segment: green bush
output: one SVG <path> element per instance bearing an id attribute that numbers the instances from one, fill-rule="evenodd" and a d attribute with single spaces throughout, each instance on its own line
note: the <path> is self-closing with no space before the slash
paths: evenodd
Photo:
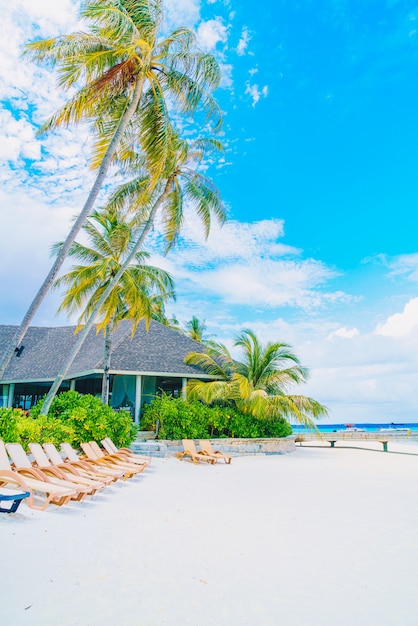
<path id="1" fill-rule="evenodd" d="M 218 406 L 210 407 L 197 402 L 188 402 L 181 399 L 162 395 L 145 407 L 141 420 L 141 430 L 155 430 L 157 420 L 159 420 L 159 435 L 160 439 L 177 440 L 184 438 L 200 439 L 209 438 L 234 438 L 283 437 L 292 433 L 291 427 L 285 419 L 281 418 L 265 420 L 259 420 L 247 414 L 243 414 L 231 407 L 224 407 Z"/>
<path id="2" fill-rule="evenodd" d="M 130 413 L 126 411 L 117 412 L 107 405 L 103 405 L 99 399 L 91 395 L 82 395 L 74 391 L 69 391 L 56 396 L 52 404 L 48 416 L 41 415 L 43 400 L 32 408 L 29 416 L 19 409 L 0 409 L 0 437 L 3 441 L 21 443 L 26 450 L 29 442 L 45 443 L 50 442 L 58 445 L 65 441 L 77 447 L 83 442 L 93 440 L 99 441 L 107 436 L 111 438 L 117 446 L 128 446 L 135 438 L 137 429 L 133 423 Z"/>
<path id="3" fill-rule="evenodd" d="M 99 441 L 105 437 L 110 437 L 117 446 L 127 446 L 134 440 L 137 430 L 128 411 L 117 411 L 102 403 L 100 399 L 88 394 L 82 395 L 74 391 L 69 391 L 56 396 L 53 401 L 48 415 L 48 419 L 56 418 L 63 424 L 74 431 L 73 443 L 77 445 L 82 442 L 93 440 Z M 35 417 L 40 414 L 43 403 L 42 399 L 36 406 L 31 409 L 31 416 Z"/>

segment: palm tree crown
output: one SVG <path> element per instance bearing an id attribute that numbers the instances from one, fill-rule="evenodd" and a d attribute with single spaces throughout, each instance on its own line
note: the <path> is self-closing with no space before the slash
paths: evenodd
<path id="1" fill-rule="evenodd" d="M 74 241 L 68 255 L 81 260 L 82 264 L 74 266 L 71 271 L 60 277 L 55 283 L 55 287 L 63 287 L 67 289 L 59 310 L 71 313 L 83 309 L 78 320 L 80 325 L 88 318 L 104 292 L 123 264 L 125 259 L 129 255 L 137 237 L 138 225 L 134 220 L 125 218 L 112 211 L 94 212 L 83 228 L 90 238 L 90 247 Z M 98 329 L 104 328 L 110 323 L 129 317 L 133 322 L 133 333 L 140 319 L 144 318 L 149 322 L 161 307 L 161 303 L 174 296 L 174 283 L 170 275 L 163 270 L 146 263 L 150 255 L 144 251 L 136 252 L 134 260 L 126 268 L 101 306 L 98 313 Z M 60 244 L 54 246 L 59 249 Z"/>
<path id="2" fill-rule="evenodd" d="M 313 419 L 327 415 L 327 409 L 315 400 L 301 395 L 291 395 L 286 392 L 292 385 L 307 382 L 308 370 L 300 364 L 299 360 L 286 343 L 272 343 L 262 346 L 254 333 L 245 329 L 235 340 L 235 346 L 241 348 L 243 358 L 239 361 L 235 360 L 224 345 L 213 342 L 207 343 L 205 353 L 190 353 L 186 359 L 186 363 L 196 365 L 217 379 L 210 382 L 191 381 L 189 388 L 190 398 L 197 398 L 206 403 L 223 402 L 234 404 L 241 411 L 259 418 L 273 419 L 277 417 L 291 418 L 310 426 L 314 425 Z"/>

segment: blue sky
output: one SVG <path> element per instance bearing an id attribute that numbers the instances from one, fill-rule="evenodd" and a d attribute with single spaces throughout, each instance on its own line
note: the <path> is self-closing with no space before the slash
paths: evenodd
<path id="1" fill-rule="evenodd" d="M 418 421 L 416 390 L 418 363 L 418 246 L 417 242 L 418 170 L 418 8 L 415 2 L 320 0 L 313 2 L 266 1 L 257 12 L 249 1 L 166 0 L 168 28 L 184 24 L 196 30 L 200 46 L 216 54 L 223 70 L 222 86 L 216 95 L 224 111 L 226 153 L 209 169 L 226 203 L 229 219 L 222 230 L 215 228 L 206 244 L 196 221 L 190 214 L 179 248 L 164 259 L 158 246 L 158 232 L 149 242 L 155 261 L 171 271 L 176 281 L 178 298 L 171 311 L 183 323 L 194 314 L 206 321 L 210 335 L 229 345 L 241 328 L 252 327 L 263 341 L 288 341 L 311 371 L 311 380 L 303 391 L 329 406 L 333 422 Z M 86 167 L 90 143 L 85 128 L 69 129 L 40 138 L 35 137 L 36 128 L 62 101 L 53 75 L 18 58 L 24 42 L 78 29 L 78 2 L 70 0 L 16 0 L 3 9 L 0 30 L 0 121 L 3 138 L 0 147 L 2 245 L 0 323 L 18 323 L 50 264 L 49 247 L 62 238 L 86 196 L 92 177 Z M 38 325 L 67 323 L 66 318 L 56 316 L 59 294 L 50 295 L 35 320 Z"/>

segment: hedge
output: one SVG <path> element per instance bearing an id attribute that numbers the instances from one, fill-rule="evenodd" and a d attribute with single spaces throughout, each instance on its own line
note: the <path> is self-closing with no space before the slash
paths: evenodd
<path id="1" fill-rule="evenodd" d="M 214 438 L 249 438 L 284 437 L 293 433 L 290 425 L 284 418 L 278 417 L 274 419 L 262 420 L 255 418 L 250 415 L 241 413 L 232 407 L 208 406 L 197 402 L 189 402 L 182 399 L 163 395 L 158 397 L 145 407 L 141 419 L 141 430 L 156 430 L 157 419 L 159 423 L 159 439 L 176 440 L 187 438 L 195 439 Z"/>
<path id="2" fill-rule="evenodd" d="M 117 412 L 107 405 L 103 405 L 100 399 L 88 394 L 82 395 L 74 391 L 67 391 L 55 397 L 47 417 L 40 414 L 43 400 L 33 407 L 28 415 L 19 409 L 0 408 L 0 438 L 5 442 L 12 442 L 21 443 L 26 450 L 30 442 L 44 443 L 49 442 L 58 445 L 65 441 L 77 447 L 83 442 L 93 440 L 99 441 L 105 437 L 110 437 L 117 446 L 127 446 L 133 441 L 136 435 L 137 429 L 133 423 L 130 413 L 126 411 Z"/>

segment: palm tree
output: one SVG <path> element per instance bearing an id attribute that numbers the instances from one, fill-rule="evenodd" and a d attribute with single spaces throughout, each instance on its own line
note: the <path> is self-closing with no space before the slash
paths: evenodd
<path id="1" fill-rule="evenodd" d="M 254 333 L 250 330 L 244 330 L 236 339 L 234 345 L 242 349 L 243 357 L 242 361 L 235 360 L 224 345 L 213 342 L 209 342 L 204 353 L 192 353 L 187 356 L 186 363 L 198 366 L 217 380 L 208 382 L 190 381 L 188 388 L 189 399 L 199 399 L 206 403 L 221 402 L 235 405 L 241 412 L 250 414 L 257 418 L 272 419 L 277 417 L 292 418 L 305 425 L 314 426 L 313 420 L 327 415 L 327 409 L 315 400 L 301 395 L 287 395 L 288 386 L 305 383 L 308 377 L 308 370 L 300 364 L 299 360 L 286 343 L 272 343 L 262 346 Z"/>
<path id="2" fill-rule="evenodd" d="M 98 170 L 96 179 L 81 212 L 75 221 L 52 266 L 4 354 L 0 366 L 0 381 L 16 348 L 21 342 L 34 316 L 54 281 L 80 229 L 92 210 L 109 168 L 119 149 L 121 155 L 131 144 L 134 129 L 141 129 L 134 141 L 139 141 L 141 150 L 147 155 L 150 179 L 153 184 L 157 183 L 164 169 L 169 152 L 169 107 L 188 113 L 202 107 L 219 127 L 221 119 L 220 112 L 210 93 L 219 83 L 220 75 L 219 66 L 212 55 L 203 53 L 196 48 L 194 35 L 189 29 L 179 28 L 166 37 L 160 39 L 159 34 L 163 15 L 161 0 L 84 0 L 81 15 L 91 28 L 88 32 L 79 32 L 29 44 L 26 48 L 26 57 L 38 63 L 46 63 L 58 69 L 60 88 L 76 91 L 68 102 L 43 125 L 41 132 L 82 121 L 91 123 L 95 138 L 92 165 Z"/>
<path id="3" fill-rule="evenodd" d="M 84 326 L 74 347 L 61 371 L 57 376 L 47 395 L 42 407 L 42 413 L 46 415 L 54 397 L 71 365 L 81 348 L 89 332 L 102 305 L 117 282 L 138 251 L 142 248 L 143 243 L 153 224 L 159 209 L 163 213 L 164 231 L 167 242 L 167 249 L 174 245 L 184 221 L 183 208 L 184 201 L 188 200 L 191 207 L 195 209 L 202 222 L 207 237 L 209 233 L 212 215 L 222 224 L 226 218 L 222 202 L 218 191 L 211 181 L 195 170 L 209 148 L 221 148 L 217 140 L 203 139 L 193 142 L 191 151 L 187 142 L 179 138 L 171 128 L 171 158 L 167 161 L 163 177 L 159 184 L 154 187 L 154 193 L 149 194 L 148 177 L 142 173 L 137 178 L 122 186 L 107 204 L 107 209 L 125 212 L 134 209 L 135 219 L 144 219 L 143 228 L 135 244 L 116 274 L 101 295 Z"/>
<path id="4" fill-rule="evenodd" d="M 82 261 L 82 265 L 77 265 L 56 281 L 54 287 L 66 287 L 65 296 L 58 311 L 65 311 L 71 314 L 83 308 L 78 320 L 79 328 L 89 316 L 109 284 L 129 254 L 137 235 L 138 225 L 112 211 L 96 211 L 83 227 L 91 242 L 89 246 L 74 242 L 68 254 Z M 133 323 L 132 333 L 134 334 L 139 321 L 145 318 L 147 325 L 168 298 L 174 298 L 174 284 L 170 275 L 161 269 L 144 263 L 150 256 L 143 251 L 135 254 L 134 262 L 128 265 L 100 308 L 98 314 L 100 320 L 97 326 L 98 332 L 103 329 L 105 336 L 104 365 L 102 392 L 102 401 L 107 404 L 109 391 L 109 377 L 112 335 L 115 325 L 123 319 L 131 319 Z M 54 248 L 59 249 L 61 244 L 57 244 Z"/>
<path id="5" fill-rule="evenodd" d="M 200 343 L 205 343 L 204 335 L 207 328 L 206 323 L 202 322 L 194 315 L 191 320 L 186 323 L 186 333 L 194 340 Z"/>

